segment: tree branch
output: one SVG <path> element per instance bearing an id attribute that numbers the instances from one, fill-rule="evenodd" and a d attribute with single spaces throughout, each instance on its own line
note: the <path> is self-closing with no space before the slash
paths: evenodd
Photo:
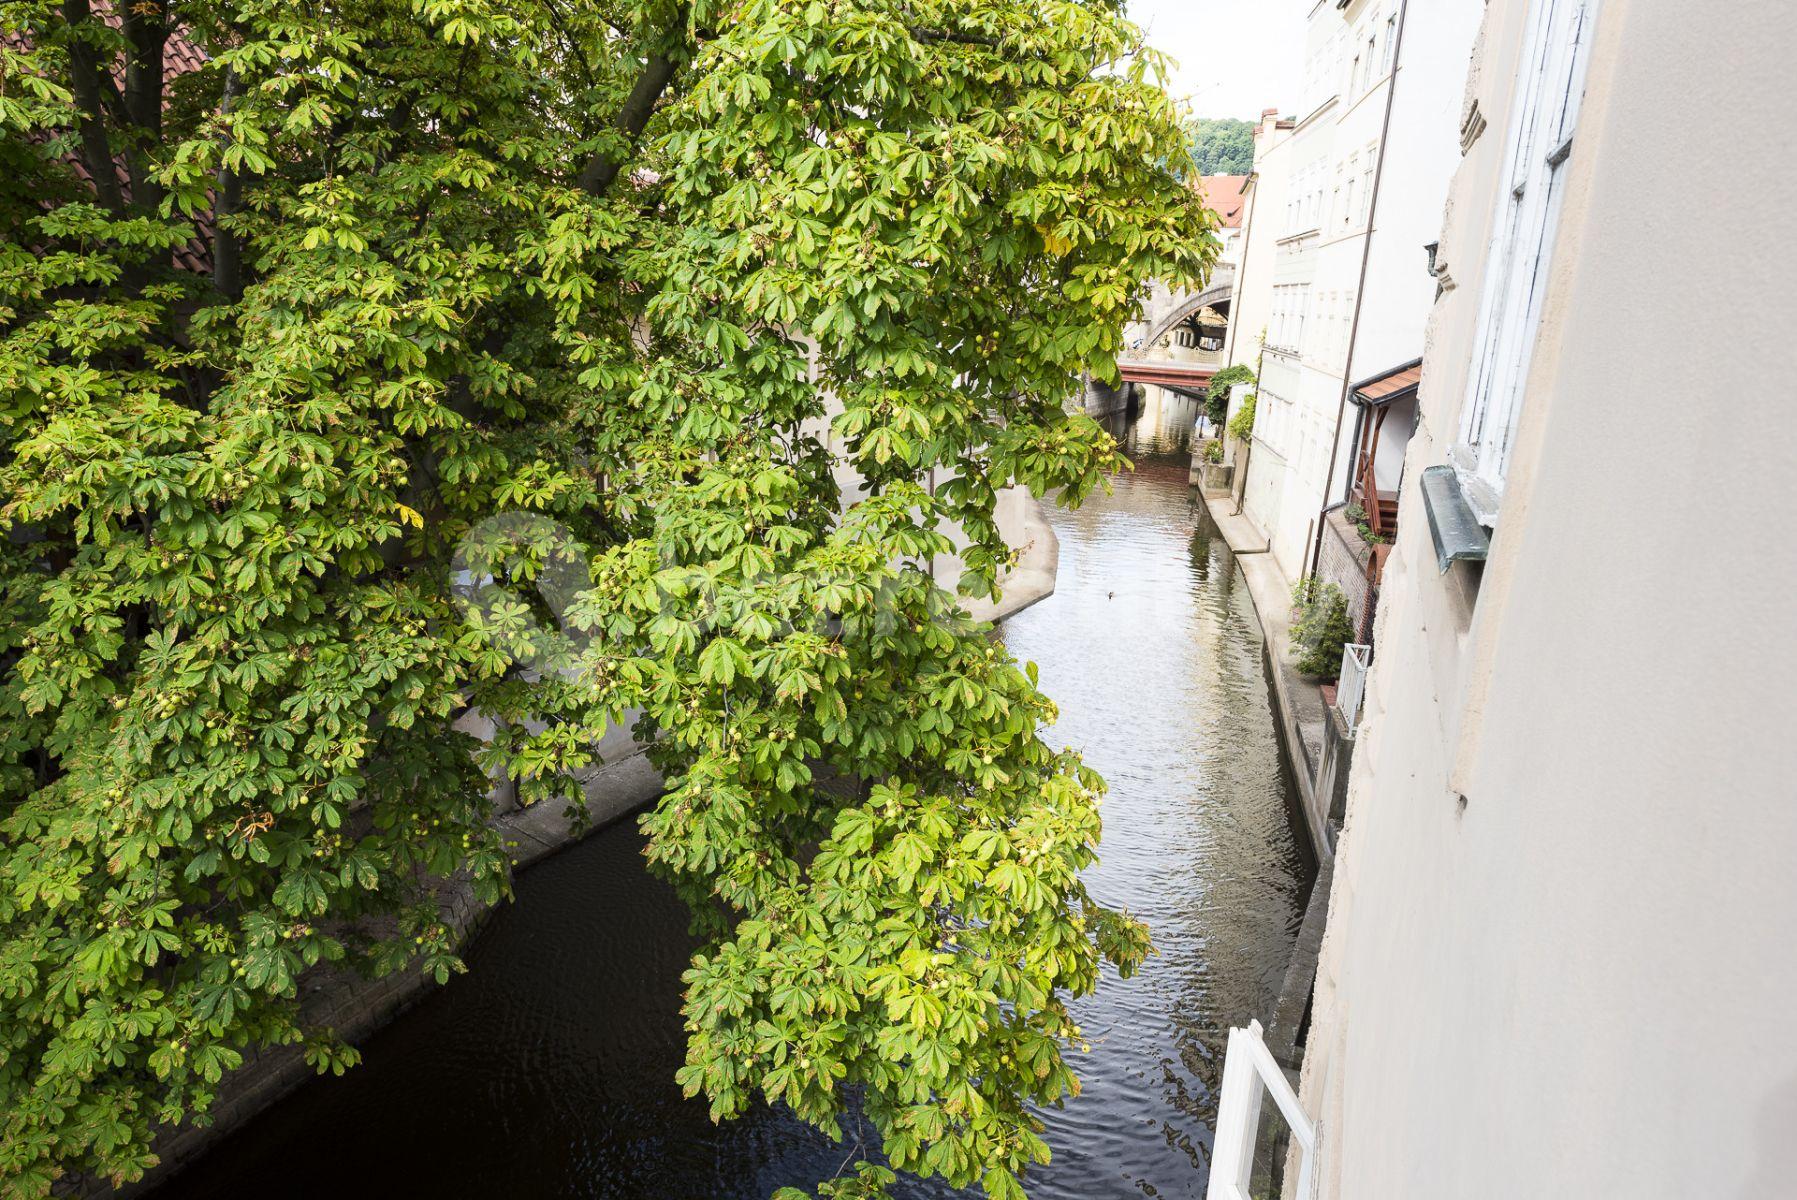
<path id="1" fill-rule="evenodd" d="M 101 93 L 101 100 L 116 126 L 123 128 L 129 125 L 130 119 L 125 106 L 123 95 L 111 70 L 97 70 L 96 74 Z"/>
<path id="2" fill-rule="evenodd" d="M 122 215 L 125 207 L 104 119 L 100 68 L 94 47 L 85 40 L 81 27 L 92 20 L 88 0 L 64 0 L 63 15 L 71 33 L 69 48 L 72 90 L 80 112 L 78 123 L 82 149 L 82 158 L 100 202 L 116 215 Z"/>
<path id="3" fill-rule="evenodd" d="M 241 202 L 242 183 L 240 173 L 225 166 L 221 156 L 215 191 L 213 245 L 213 287 L 234 301 L 241 296 L 241 240 L 227 228 L 227 218 L 235 214 Z M 221 102 L 221 115 L 229 117 L 240 91 L 239 81 L 234 68 L 228 70 L 224 79 Z M 221 135 L 221 142 L 228 143 L 229 134 Z"/>
<path id="4" fill-rule="evenodd" d="M 569 58 L 577 68 L 586 87 L 590 90 L 596 86 L 591 64 L 586 57 L 559 9 L 553 0 L 542 0 L 543 7 L 566 45 Z"/>
<path id="5" fill-rule="evenodd" d="M 990 48 L 997 48 L 1001 44 L 997 38 L 976 34 L 953 31 L 935 30 L 910 24 L 906 30 L 914 40 L 926 43 L 947 43 L 984 46 Z"/>
<path id="6" fill-rule="evenodd" d="M 147 152 L 161 141 L 164 97 L 164 50 L 168 34 L 166 8 L 157 0 L 139 0 L 118 4 L 123 32 L 128 42 L 123 101 L 130 124 L 126 148 L 131 177 L 133 205 L 154 209 L 160 205 L 164 189 L 151 178 Z"/>
<path id="7" fill-rule="evenodd" d="M 633 87 L 613 122 L 613 128 L 623 135 L 625 146 L 616 156 L 604 153 L 596 155 L 582 170 L 577 181 L 582 189 L 596 196 L 603 196 L 613 183 L 652 115 L 656 104 L 671 82 L 680 64 L 676 49 L 670 48 L 650 55 Z M 680 4 L 661 41 L 672 48 L 684 43 L 684 32 L 690 9 L 690 2 Z"/>

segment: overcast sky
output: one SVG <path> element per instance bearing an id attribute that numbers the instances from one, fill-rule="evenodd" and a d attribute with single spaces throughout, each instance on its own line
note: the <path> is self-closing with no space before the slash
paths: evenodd
<path id="1" fill-rule="evenodd" d="M 1131 19 L 1148 31 L 1150 43 L 1178 61 L 1170 87 L 1174 94 L 1190 100 L 1196 116 L 1255 119 L 1267 107 L 1290 113 L 1297 104 L 1302 52 L 1302 18 L 1297 0 L 1128 0 Z"/>

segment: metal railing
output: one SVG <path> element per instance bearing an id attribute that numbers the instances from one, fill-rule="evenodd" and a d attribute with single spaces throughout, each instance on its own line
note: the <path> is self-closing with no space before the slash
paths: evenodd
<path id="1" fill-rule="evenodd" d="M 1341 672 L 1338 679 L 1336 704 L 1350 732 L 1356 727 L 1361 710 L 1371 661 L 1372 646 L 1362 644 L 1346 644 L 1344 648 Z"/>

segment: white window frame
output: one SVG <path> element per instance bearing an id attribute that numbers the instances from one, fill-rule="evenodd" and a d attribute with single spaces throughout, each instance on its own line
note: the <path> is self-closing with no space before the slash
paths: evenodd
<path id="1" fill-rule="evenodd" d="M 1264 1095 L 1271 1095 L 1299 1150 L 1297 1190 L 1293 1192 L 1288 1185 L 1284 1191 L 1300 1200 L 1312 1200 L 1316 1193 L 1317 1127 L 1302 1110 L 1300 1100 L 1264 1042 L 1262 1026 L 1252 1019 L 1246 1028 L 1231 1028 L 1228 1041 L 1207 1194 L 1210 1200 L 1250 1200 L 1255 1144 Z"/>
<path id="2" fill-rule="evenodd" d="M 1451 455 L 1470 505 L 1483 523 L 1494 525 L 1501 500 L 1547 284 L 1565 186 L 1564 166 L 1570 159 L 1586 75 L 1597 0 L 1533 0 L 1505 166 L 1506 191 L 1495 219 L 1479 317 L 1477 353 L 1456 444 Z"/>

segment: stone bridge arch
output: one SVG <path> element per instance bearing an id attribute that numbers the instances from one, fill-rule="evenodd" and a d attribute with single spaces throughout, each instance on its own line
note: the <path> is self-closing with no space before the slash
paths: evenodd
<path id="1" fill-rule="evenodd" d="M 1222 280 L 1213 280 L 1212 285 L 1182 301 L 1171 309 L 1149 328 L 1140 342 L 1144 350 L 1154 347 L 1161 338 L 1207 307 L 1216 307 L 1230 302 L 1233 296 L 1234 277 L 1232 272 L 1229 278 Z"/>

